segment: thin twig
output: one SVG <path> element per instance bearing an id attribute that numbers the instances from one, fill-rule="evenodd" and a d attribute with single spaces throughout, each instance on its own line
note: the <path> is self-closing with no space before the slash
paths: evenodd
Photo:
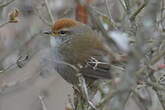
<path id="1" fill-rule="evenodd" d="M 157 61 L 161 60 L 159 59 L 163 57 L 164 55 L 165 57 L 165 50 L 162 50 L 159 54 L 151 59 L 151 63 L 149 64 L 154 65 Z M 134 73 L 139 76 L 145 71 L 146 68 L 147 70 L 147 66 L 143 66 L 143 67 L 139 69 L 139 70 Z"/>
<path id="2" fill-rule="evenodd" d="M 10 23 L 8 20 L 7 22 L 5 22 L 1 24 L 0 23 L 0 28 L 1 28 Z"/>
<path id="3" fill-rule="evenodd" d="M 148 3 L 143 3 L 134 13 L 130 16 L 130 20 L 133 21 L 134 21 L 136 17 L 144 8 L 147 4 Z"/>
<path id="4" fill-rule="evenodd" d="M 161 20 L 160 24 L 162 28 L 163 31 L 164 29 L 163 22 L 163 18 L 164 6 L 164 0 L 161 0 L 161 10 L 160 14 Z"/>
<path id="5" fill-rule="evenodd" d="M 11 1 L 7 1 L 6 3 L 0 5 L 0 8 L 6 7 L 7 6 L 16 0 L 9 0 Z"/>
<path id="6" fill-rule="evenodd" d="M 101 16 L 107 16 L 107 15 L 100 11 L 95 7 L 91 5 L 90 7 L 92 8 L 94 12 Z M 109 16 L 108 18 L 110 19 Z"/>
<path id="7" fill-rule="evenodd" d="M 101 12 L 95 7 L 91 5 L 90 6 L 90 7 L 92 10 L 93 11 L 100 16 L 105 17 L 109 20 L 112 27 L 116 29 L 117 29 L 117 27 L 113 19 L 112 20 L 112 16 L 110 19 L 110 16 L 108 16 L 102 12 Z"/>
<path id="8" fill-rule="evenodd" d="M 108 15 L 110 19 L 110 21 L 111 21 L 114 28 L 116 27 L 116 25 L 111 14 L 111 7 L 108 5 L 110 5 L 109 0 L 105 0 L 106 5 L 106 9 L 108 13 Z"/>
<path id="9" fill-rule="evenodd" d="M 42 106 L 42 110 L 47 110 L 47 109 L 46 105 L 44 101 L 44 96 L 38 96 L 39 99 Z"/>
<path id="10" fill-rule="evenodd" d="M 111 97 L 114 97 L 117 93 L 118 95 L 119 91 L 111 91 L 110 93 L 101 100 L 99 104 L 96 105 L 96 107 L 100 108 L 102 106 L 109 100 L 113 98 Z"/>
<path id="11" fill-rule="evenodd" d="M 1 69 L 0 70 L 0 74 L 4 73 L 18 66 L 16 65 L 18 64 L 14 63 L 12 64 L 11 64 L 5 68 Z"/>
<path id="12" fill-rule="evenodd" d="M 165 55 L 165 50 L 163 50 L 159 52 L 157 56 L 156 54 L 156 56 L 152 58 L 151 63 L 151 65 L 155 64 L 156 62 L 160 60 L 160 58 L 164 57 Z"/>
<path id="13" fill-rule="evenodd" d="M 125 4 L 121 1 L 123 0 L 119 0 L 119 1 L 125 12 L 127 11 L 126 8 Z"/>
<path id="14" fill-rule="evenodd" d="M 115 44 L 115 43 L 109 36 L 107 30 L 105 30 L 98 16 L 97 15 L 96 17 L 97 13 L 92 13 L 95 12 L 93 8 L 92 7 L 88 5 L 87 9 L 89 13 L 91 16 L 92 22 L 98 26 L 98 30 L 99 28 L 100 30 L 108 43 L 108 44 L 111 43 Z"/>
<path id="15" fill-rule="evenodd" d="M 11 64 L 4 68 L 0 69 L 0 74 L 4 73 L 11 70 L 12 69 L 17 68 L 21 66 L 21 67 L 25 65 L 23 63 L 28 60 L 29 61 L 31 60 L 29 59 L 33 56 L 31 55 L 26 55 L 24 58 L 20 59 L 22 56 L 18 56 L 18 57 L 17 61 Z M 32 36 L 29 40 L 22 43 L 20 47 L 21 48 L 13 48 L 13 50 L 8 53 L 7 56 L 11 54 L 13 52 L 17 50 L 21 50 L 23 46 L 24 47 L 25 47 L 27 43 L 31 42 L 37 35 L 41 35 L 43 33 L 40 32 L 38 33 L 36 33 L 33 35 Z M 4 60 L 0 61 L 3 62 L 3 61 Z M 19 65 L 22 64 L 24 65 Z"/>
<path id="16" fill-rule="evenodd" d="M 109 4 L 109 0 L 105 0 L 106 8 L 107 12 L 109 17 L 112 18 L 112 17 Z"/>
<path id="17" fill-rule="evenodd" d="M 48 26 L 52 26 L 52 24 L 48 22 L 44 17 L 43 19 L 43 15 L 42 17 L 38 9 L 35 9 L 35 15 L 39 17 L 42 22 L 44 23 Z"/>
<path id="18" fill-rule="evenodd" d="M 72 101 L 72 99 L 70 95 L 68 95 L 68 102 L 70 105 L 72 109 L 70 110 L 75 110 L 75 106 Z"/>
<path id="19" fill-rule="evenodd" d="M 81 89 L 82 92 L 89 105 L 95 110 L 96 110 L 96 109 L 95 105 L 91 102 L 89 98 L 87 86 L 84 78 L 81 73 L 76 74 L 78 75 L 78 77 Z"/>
<path id="20" fill-rule="evenodd" d="M 45 2 L 48 13 L 50 19 L 52 24 L 54 23 L 54 18 L 52 14 L 51 10 L 48 3 L 48 0 L 44 0 Z"/>
<path id="21" fill-rule="evenodd" d="M 162 86 L 161 86 L 158 84 L 154 82 L 147 81 L 146 84 L 160 90 L 165 91 L 165 88 Z"/>
<path id="22" fill-rule="evenodd" d="M 148 109 L 143 102 L 144 102 L 144 101 L 138 93 L 137 93 L 133 88 L 131 92 L 134 94 L 132 95 L 134 99 L 137 104 L 138 106 L 139 104 L 139 107 L 143 110 L 148 110 Z"/>
<path id="23" fill-rule="evenodd" d="M 160 90 L 158 90 L 157 86 L 153 86 L 153 91 L 154 89 L 156 93 L 161 104 L 164 110 L 165 110 L 165 105 L 163 97 Z M 153 72 L 150 72 L 150 80 L 153 82 L 157 81 L 156 80 L 155 75 L 154 77 Z"/>
<path id="24" fill-rule="evenodd" d="M 124 0 L 125 5 L 127 14 L 131 13 L 130 12 L 130 8 L 131 10 L 130 5 L 130 4 L 129 0 Z"/>

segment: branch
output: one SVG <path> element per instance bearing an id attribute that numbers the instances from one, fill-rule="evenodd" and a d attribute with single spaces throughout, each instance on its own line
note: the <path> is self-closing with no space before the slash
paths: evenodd
<path id="1" fill-rule="evenodd" d="M 16 0 L 9 0 L 11 1 L 7 1 L 6 3 L 0 5 L 0 8 L 3 8 L 7 6 Z"/>
<path id="2" fill-rule="evenodd" d="M 154 89 L 156 93 L 161 104 L 164 110 L 165 110 L 165 105 L 163 97 L 161 93 L 161 91 L 159 91 L 157 86 L 154 85 L 153 87 L 153 91 Z M 155 76 L 154 76 L 152 71 L 150 71 L 150 80 L 153 82 L 157 81 L 156 80 Z"/>
<path id="3" fill-rule="evenodd" d="M 111 98 L 115 96 L 115 95 L 119 93 L 119 91 L 110 91 L 110 93 L 101 100 L 99 104 L 96 105 L 96 107 L 100 108 L 102 106 L 108 101 L 111 99 L 113 99 Z"/>
<path id="4" fill-rule="evenodd" d="M 130 4 L 129 0 L 124 0 L 125 5 L 127 14 L 131 13 L 130 12 L 130 8 L 131 10 L 130 5 Z"/>
<path id="5" fill-rule="evenodd" d="M 159 54 L 151 59 L 151 63 L 149 64 L 153 65 L 163 57 L 165 56 L 165 50 L 162 50 Z M 143 67 L 139 69 L 139 70 L 134 73 L 138 76 L 140 76 L 147 68 L 147 66 L 143 66 Z"/>
<path id="6" fill-rule="evenodd" d="M 109 18 L 114 28 L 116 27 L 116 25 L 111 14 L 110 8 L 112 7 L 108 6 L 109 5 L 109 1 L 108 3 L 109 0 L 105 0 L 106 6 L 105 6 L 108 13 Z"/>
<path id="7" fill-rule="evenodd" d="M 127 11 L 126 8 L 125 4 L 121 1 L 123 0 L 119 0 L 119 1 L 125 12 Z"/>
<path id="8" fill-rule="evenodd" d="M 5 68 L 0 69 L 0 74 L 1 74 L 10 70 L 18 66 L 16 65 L 18 64 L 14 63 L 12 64 L 11 64 Z"/>
<path id="9" fill-rule="evenodd" d="M 46 105 L 44 101 L 44 96 L 38 96 L 39 99 L 42 106 L 42 110 L 47 110 L 47 109 Z"/>
<path id="10" fill-rule="evenodd" d="M 49 7 L 48 1 L 46 0 L 44 0 L 45 2 L 48 13 L 50 19 L 53 25 L 54 21 L 54 18 L 52 14 L 51 9 Z"/>
<path id="11" fill-rule="evenodd" d="M 133 21 L 134 21 L 136 17 L 144 8 L 147 4 L 148 3 L 143 3 L 134 13 L 130 16 L 130 20 Z"/>
<path id="12" fill-rule="evenodd" d="M 151 59 L 151 65 L 153 65 L 163 57 L 165 56 L 165 50 L 163 50 L 157 53 L 159 54 L 157 55 Z"/>
<path id="13" fill-rule="evenodd" d="M 165 91 L 165 88 L 154 82 L 147 81 L 146 84 L 153 87 L 154 88 L 164 91 Z"/>
<path id="14" fill-rule="evenodd" d="M 1 24 L 0 23 L 0 28 L 1 28 L 10 23 L 8 20 L 7 22 L 5 22 Z"/>
<path id="15" fill-rule="evenodd" d="M 36 16 L 39 17 L 39 18 L 42 22 L 48 26 L 52 26 L 52 24 L 47 21 L 44 17 L 42 17 L 38 9 L 34 9 L 36 10 L 34 11 Z"/>

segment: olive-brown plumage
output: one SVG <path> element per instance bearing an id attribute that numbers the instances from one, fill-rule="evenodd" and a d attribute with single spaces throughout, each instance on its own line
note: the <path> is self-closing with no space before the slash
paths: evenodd
<path id="1" fill-rule="evenodd" d="M 110 55 L 100 38 L 101 37 L 88 26 L 72 19 L 66 18 L 62 18 L 64 19 L 60 19 L 55 22 L 52 28 L 51 35 L 55 39 L 56 43 L 56 46 L 52 47 L 52 49 L 54 53 L 54 62 L 55 68 L 60 75 L 68 82 L 74 84 L 78 83 L 77 82 L 76 71 L 70 66 L 62 62 L 64 62 L 73 65 L 79 69 L 79 70 L 85 78 L 94 79 L 98 79 L 102 78 L 107 79 L 111 78 L 110 71 L 110 67 L 109 60 L 111 56 Z"/>

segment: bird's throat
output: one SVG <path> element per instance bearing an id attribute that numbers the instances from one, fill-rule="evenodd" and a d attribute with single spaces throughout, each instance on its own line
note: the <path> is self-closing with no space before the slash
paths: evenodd
<path id="1" fill-rule="evenodd" d="M 58 47 L 68 43 L 70 40 L 71 39 L 73 39 L 68 37 L 64 36 L 66 37 L 51 37 L 50 39 L 50 43 L 51 47 L 55 48 L 59 48 Z"/>

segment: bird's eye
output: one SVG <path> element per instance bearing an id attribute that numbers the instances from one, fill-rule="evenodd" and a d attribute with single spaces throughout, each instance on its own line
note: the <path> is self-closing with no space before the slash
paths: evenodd
<path id="1" fill-rule="evenodd" d="M 58 32 L 58 33 L 63 35 L 67 33 L 67 31 L 62 31 L 64 30 Z"/>

